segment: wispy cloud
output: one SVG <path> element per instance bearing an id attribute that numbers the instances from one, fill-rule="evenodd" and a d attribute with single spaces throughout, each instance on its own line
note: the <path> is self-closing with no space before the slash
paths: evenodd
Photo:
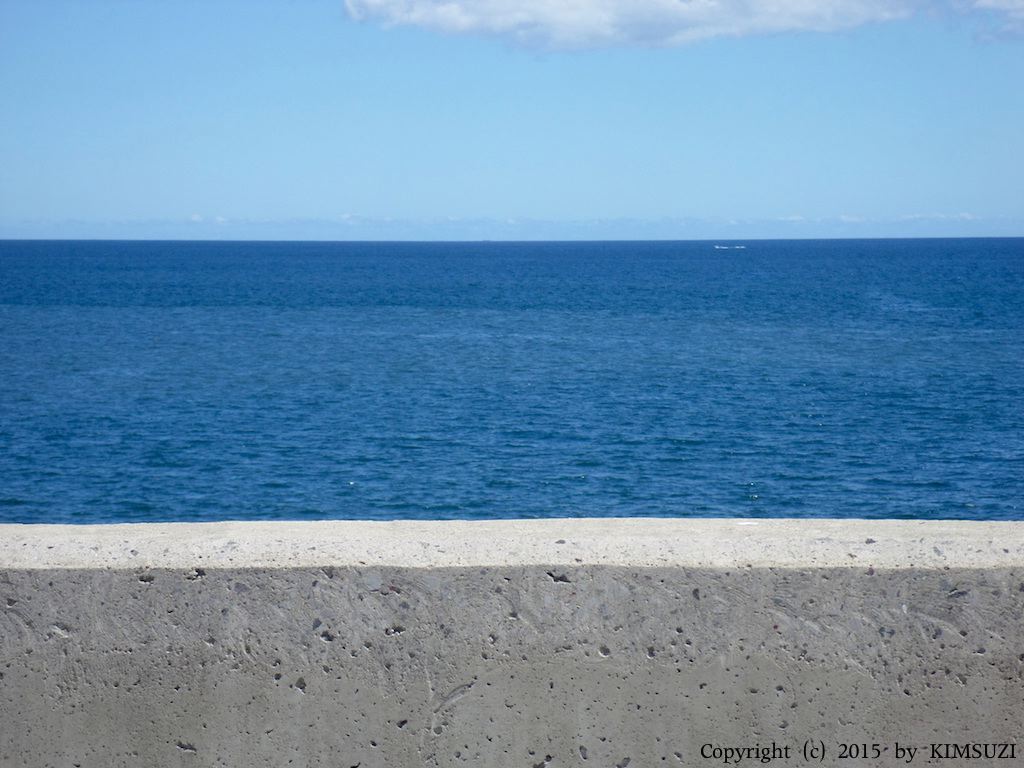
<path id="1" fill-rule="evenodd" d="M 973 4 L 974 8 L 1001 11 L 1019 18 L 1024 16 L 1024 0 L 974 0 Z"/>
<path id="2" fill-rule="evenodd" d="M 968 212 L 961 212 L 957 213 L 919 213 L 905 214 L 897 217 L 897 221 L 908 222 L 918 221 L 953 222 L 970 222 L 978 220 L 980 217 Z"/>
<path id="3" fill-rule="evenodd" d="M 510 217 L 474 218 L 449 216 L 423 219 L 385 218 L 347 214 L 328 219 L 259 219 L 207 217 L 198 222 L 189 217 L 159 220 L 85 221 L 12 220 L 0 216 L 0 239 L 39 238 L 289 240 L 417 240 L 428 241 L 483 240 L 658 240 L 795 238 L 876 237 L 947 237 L 978 236 L 1019 237 L 1024 235 L 1024 217 L 1004 218 L 981 217 L 968 213 L 912 213 L 893 217 L 872 217 L 847 214 L 823 217 L 787 216 L 771 219 L 669 217 L 653 219 L 633 218 L 594 218 L 558 220 Z"/>
<path id="4" fill-rule="evenodd" d="M 1013 32 L 1024 32 L 1024 0 L 973 0 L 972 5 L 975 10 L 990 11 L 1001 17 L 1003 21 L 1002 26 L 1004 31 Z"/>
<path id="5" fill-rule="evenodd" d="M 610 46 L 670 46 L 715 37 L 735 37 L 795 31 L 828 32 L 907 17 L 920 10 L 940 8 L 987 11 L 1004 17 L 1008 25 L 1024 23 L 1024 0 L 346 0 L 347 11 L 354 20 L 379 22 L 391 26 L 415 26 L 453 34 L 490 34 L 505 37 L 522 44 L 554 48 L 584 48 Z"/>

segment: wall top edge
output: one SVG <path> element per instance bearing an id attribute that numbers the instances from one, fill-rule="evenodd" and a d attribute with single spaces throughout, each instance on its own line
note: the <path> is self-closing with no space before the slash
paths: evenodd
<path id="1" fill-rule="evenodd" d="M 0 525 L 0 570 L 81 569 L 301 568 L 319 566 L 437 568 L 453 567 L 584 566 L 735 568 L 1024 568 L 1024 522 L 795 519 L 637 519 L 556 518 L 552 519 L 470 521 L 385 521 L 162 523 L 99 525 Z"/>

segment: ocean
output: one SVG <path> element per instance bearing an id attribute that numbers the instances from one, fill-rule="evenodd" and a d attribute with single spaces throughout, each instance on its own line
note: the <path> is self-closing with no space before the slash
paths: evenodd
<path id="1" fill-rule="evenodd" d="M 734 241 L 730 242 L 357 243 L 0 241 L 0 522 L 104 522 L 355 518 L 359 519 L 614 516 L 697 516 L 1024 519 L 1024 239 Z"/>

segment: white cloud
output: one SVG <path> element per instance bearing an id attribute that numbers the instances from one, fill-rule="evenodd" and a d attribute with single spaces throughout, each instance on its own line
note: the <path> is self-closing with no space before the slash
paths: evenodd
<path id="1" fill-rule="evenodd" d="M 902 18 L 919 9 L 947 6 L 952 2 L 963 8 L 965 0 L 345 0 L 350 17 L 359 21 L 377 21 L 389 26 L 415 26 L 448 33 L 495 34 L 524 44 L 555 48 L 582 48 L 624 45 L 670 46 L 708 38 L 727 36 L 734 37 L 795 31 L 832 31 Z M 1024 0 L 966 0 L 971 8 L 995 12 L 1024 21 Z"/>
<path id="2" fill-rule="evenodd" d="M 488 33 L 504 35 L 524 43 L 558 47 L 588 47 L 606 45 L 673 45 L 717 36 L 739 36 L 796 30 L 829 31 L 907 16 L 911 6 L 909 0 L 345 0 L 350 15 L 357 20 L 376 20 L 391 25 L 413 25 L 450 33 Z"/>
<path id="3" fill-rule="evenodd" d="M 905 222 L 922 221 L 929 221 L 942 222 L 946 221 L 957 222 L 967 222 L 979 220 L 979 217 L 968 212 L 960 212 L 958 213 L 921 213 L 905 214 L 897 217 L 897 221 Z"/>
<path id="4" fill-rule="evenodd" d="M 972 4 L 975 9 L 993 12 L 1004 17 L 1003 27 L 1006 31 L 1013 32 L 1024 31 L 1024 0 L 973 0 Z"/>
<path id="5" fill-rule="evenodd" d="M 1024 16 L 1024 0 L 974 0 L 973 5 L 975 8 L 987 10 L 1003 11 L 1012 16 L 1016 16 L 1020 17 Z"/>

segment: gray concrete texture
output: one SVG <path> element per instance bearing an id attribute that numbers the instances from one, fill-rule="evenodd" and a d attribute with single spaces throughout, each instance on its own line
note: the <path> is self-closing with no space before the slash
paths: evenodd
<path id="1" fill-rule="evenodd" d="M 92 526 L 0 526 L 0 766 L 321 766 L 333 768 L 448 766 L 635 768 L 725 764 L 700 755 L 703 746 L 791 745 L 793 758 L 775 764 L 804 765 L 800 749 L 810 739 L 825 745 L 824 765 L 899 765 L 894 744 L 923 746 L 913 764 L 935 764 L 926 747 L 933 742 L 1024 742 L 1024 523 L 789 520 L 555 520 L 546 521 L 241 523 Z M 841 743 L 880 744 L 879 759 L 839 760 Z"/>

